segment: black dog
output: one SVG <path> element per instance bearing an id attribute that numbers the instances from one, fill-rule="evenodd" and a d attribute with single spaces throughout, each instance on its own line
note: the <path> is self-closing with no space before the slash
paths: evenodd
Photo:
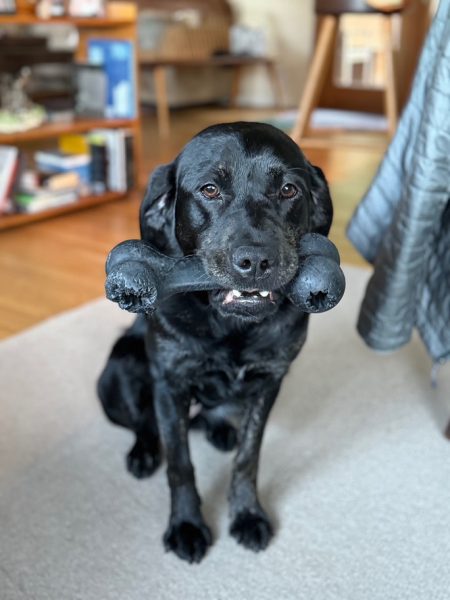
<path id="1" fill-rule="evenodd" d="M 332 221 L 332 206 L 328 188 L 321 170 L 312 166 L 289 136 L 270 125 L 240 122 L 209 127 L 191 140 L 173 163 L 155 169 L 140 211 L 141 236 L 167 255 L 178 256 L 195 254 L 201 257 L 207 271 L 221 282 L 221 290 L 173 296 L 147 319 L 139 315 L 132 327 L 117 341 L 97 386 L 105 412 L 113 422 L 133 430 L 137 440 L 127 456 L 127 468 L 138 478 L 150 476 L 161 462 L 160 436 L 165 450 L 171 498 L 170 521 L 164 536 L 165 547 L 190 562 L 200 561 L 211 543 L 211 535 L 202 515 L 189 452 L 188 431 L 191 424 L 204 429 L 209 440 L 222 451 L 237 448 L 229 496 L 231 523 L 230 532 L 240 544 L 257 551 L 266 547 L 272 535 L 272 526 L 258 499 L 256 482 L 260 448 L 265 425 L 283 378 L 306 339 L 308 315 L 295 308 L 279 291 L 295 275 L 298 264 L 296 245 L 301 235 L 309 231 L 327 235 Z M 188 414 L 193 403 L 202 409 L 192 423 Z"/>

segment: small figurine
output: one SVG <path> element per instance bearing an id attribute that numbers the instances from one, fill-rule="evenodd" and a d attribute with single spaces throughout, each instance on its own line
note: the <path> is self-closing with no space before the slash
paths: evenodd
<path id="1" fill-rule="evenodd" d="M 14 79 L 11 75 L 4 75 L 1 81 L 0 88 L 0 133 L 14 133 L 24 131 L 39 126 L 45 121 L 46 117 L 45 111 L 41 106 L 34 104 L 26 94 L 25 89 L 31 75 L 31 71 L 29 67 L 25 67 L 21 69 L 19 76 Z"/>

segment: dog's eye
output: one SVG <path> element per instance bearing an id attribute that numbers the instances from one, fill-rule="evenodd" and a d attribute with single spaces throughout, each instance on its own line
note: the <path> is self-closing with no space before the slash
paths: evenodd
<path id="1" fill-rule="evenodd" d="M 292 198 L 297 195 L 298 191 L 298 190 L 295 185 L 288 183 L 281 188 L 281 196 L 284 198 Z"/>
<path id="2" fill-rule="evenodd" d="M 218 187 L 213 184 L 206 184 L 201 188 L 201 192 L 206 198 L 210 199 L 214 199 L 218 197 L 219 197 L 220 193 Z"/>

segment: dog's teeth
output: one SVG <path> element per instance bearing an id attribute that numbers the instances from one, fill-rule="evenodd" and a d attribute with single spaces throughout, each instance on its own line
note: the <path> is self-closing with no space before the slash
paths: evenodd
<path id="1" fill-rule="evenodd" d="M 240 291 L 236 290 L 233 290 L 232 292 L 234 297 L 240 297 L 242 295 Z"/>
<path id="2" fill-rule="evenodd" d="M 261 291 L 259 292 L 261 296 L 265 298 L 266 297 L 269 295 L 269 291 Z"/>

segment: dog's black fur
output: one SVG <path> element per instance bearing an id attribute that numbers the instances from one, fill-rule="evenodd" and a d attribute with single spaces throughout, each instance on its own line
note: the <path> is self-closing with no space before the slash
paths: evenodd
<path id="1" fill-rule="evenodd" d="M 165 451 L 171 498 L 171 513 L 164 539 L 165 547 L 191 563 L 201 560 L 211 542 L 211 532 L 203 520 L 189 452 L 188 429 L 193 425 L 204 429 L 209 440 L 219 449 L 230 450 L 237 446 L 229 497 L 232 536 L 242 545 L 257 551 L 266 547 L 272 535 L 272 526 L 258 499 L 256 484 L 259 452 L 265 425 L 283 378 L 306 339 L 308 315 L 300 312 L 277 291 L 292 278 L 297 268 L 296 242 L 307 230 L 327 235 L 333 218 L 329 190 L 321 170 L 310 164 L 290 137 L 270 125 L 241 122 L 210 127 L 194 137 L 173 163 L 155 169 L 140 210 L 141 235 L 161 251 L 172 256 L 196 254 L 202 257 L 205 268 L 222 284 L 223 290 L 174 296 L 147 319 L 139 315 L 131 328 L 117 341 L 99 381 L 98 392 L 106 414 L 115 423 L 133 430 L 137 438 L 127 457 L 127 467 L 138 479 L 151 475 L 161 462 L 160 438 Z M 270 298 L 225 300 L 230 290 L 272 290 Z M 190 424 L 189 412 L 193 402 L 202 409 Z"/>

